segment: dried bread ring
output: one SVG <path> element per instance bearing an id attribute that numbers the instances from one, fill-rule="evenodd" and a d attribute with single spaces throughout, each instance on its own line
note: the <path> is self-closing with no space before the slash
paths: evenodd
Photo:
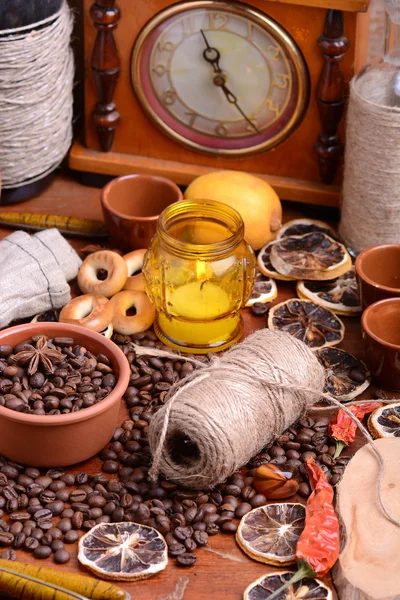
<path id="1" fill-rule="evenodd" d="M 142 273 L 142 269 L 143 265 L 144 257 L 147 251 L 146 249 L 140 249 L 131 252 L 123 256 L 123 258 L 127 266 L 128 272 L 128 277 L 124 286 L 123 290 L 128 290 L 144 292 L 145 290 L 144 285 L 144 281 Z"/>
<path id="2" fill-rule="evenodd" d="M 112 322 L 114 330 L 118 333 L 125 335 L 130 335 L 142 332 L 150 328 L 154 321 L 156 312 L 154 307 L 145 293 L 128 290 L 123 290 L 111 298 L 111 302 L 114 308 L 114 316 Z M 135 308 L 137 313 L 133 316 L 127 316 L 127 311 L 131 308 Z"/>
<path id="3" fill-rule="evenodd" d="M 59 321 L 61 322 L 79 325 L 97 332 L 102 332 L 109 326 L 112 321 L 114 310 L 113 306 L 107 298 L 103 296 L 95 294 L 86 294 L 75 298 L 65 305 L 61 311 L 59 317 Z"/>
<path id="4" fill-rule="evenodd" d="M 114 252 L 105 250 L 88 255 L 81 266 L 78 275 L 78 284 L 81 291 L 85 294 L 98 294 L 109 298 L 119 292 L 123 287 L 126 281 L 128 274 L 126 263 L 121 256 Z M 102 270 L 107 272 L 107 276 L 104 280 L 98 279 L 98 273 Z"/>

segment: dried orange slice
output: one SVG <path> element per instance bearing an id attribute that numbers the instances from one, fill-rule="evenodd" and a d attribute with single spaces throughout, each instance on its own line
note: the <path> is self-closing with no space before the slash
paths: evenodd
<path id="1" fill-rule="evenodd" d="M 100 523 L 94 527 L 80 539 L 78 559 L 81 563 L 97 574 L 100 578 L 110 580 L 132 581 L 147 578 L 164 569 L 168 563 L 166 542 L 160 533 L 151 527 L 130 522 L 122 522 L 120 523 Z"/>
<path id="2" fill-rule="evenodd" d="M 375 439 L 376 438 L 391 437 L 400 438 L 400 402 L 393 402 L 395 403 L 388 404 L 377 409 L 371 414 L 368 420 L 368 429 Z"/>
<path id="3" fill-rule="evenodd" d="M 280 273 L 293 278 L 313 280 L 329 280 L 337 278 L 348 270 L 351 266 L 351 258 L 344 245 L 323 233 L 313 232 L 300 236 L 283 237 L 272 246 L 270 256 L 270 261 L 273 267 Z"/>
<path id="4" fill-rule="evenodd" d="M 270 309 L 268 317 L 268 327 L 272 330 L 276 330 L 285 331 L 304 342 L 312 349 L 316 349 L 324 347 L 333 346 L 341 342 L 344 336 L 345 328 L 343 323 L 333 312 L 310 301 L 293 298 L 278 304 Z"/>
<path id="5" fill-rule="evenodd" d="M 314 578 L 304 578 L 299 581 L 291 585 L 279 595 L 279 600 L 332 600 L 333 596 L 332 591 L 321 580 Z M 243 595 L 243 600 L 266 600 L 283 585 L 287 583 L 293 575 L 293 572 L 275 572 L 261 577 L 247 587 Z"/>
<path id="6" fill-rule="evenodd" d="M 276 270 L 271 263 L 270 256 L 272 248 L 276 241 L 273 241 L 264 246 L 260 251 L 257 258 L 257 266 L 261 273 L 267 277 L 280 280 L 292 280 L 292 278 L 287 276 L 283 275 Z"/>
<path id="7" fill-rule="evenodd" d="M 269 277 L 265 276 L 257 269 L 255 279 L 253 285 L 252 291 L 249 299 L 246 304 L 246 307 L 250 307 L 257 302 L 262 303 L 266 303 L 270 302 L 276 298 L 278 293 L 277 287 L 275 281 Z"/>
<path id="8" fill-rule="evenodd" d="M 369 370 L 363 362 L 347 352 L 338 348 L 328 347 L 317 351 L 316 355 L 319 361 L 326 370 L 325 392 L 329 393 L 340 401 L 347 402 L 360 395 L 370 384 L 371 379 Z"/>
<path id="9" fill-rule="evenodd" d="M 282 503 L 276 504 L 272 503 L 252 510 L 242 518 L 236 533 L 236 540 L 241 549 L 249 556 L 255 560 L 268 564 L 279 566 L 286 566 L 295 562 L 295 551 L 298 538 L 304 528 L 305 520 L 305 507 L 298 503 Z"/>
<path id="10" fill-rule="evenodd" d="M 341 241 L 336 231 L 326 222 L 312 219 L 303 218 L 299 218 L 284 223 L 277 233 L 276 239 L 280 239 L 284 237 L 304 235 L 308 233 L 317 232 L 323 233 L 332 238 Z"/>
<path id="11" fill-rule="evenodd" d="M 354 267 L 352 267 L 339 277 L 335 279 L 327 281 L 298 281 L 297 286 L 297 293 L 300 298 L 307 299 L 312 301 L 331 310 L 337 314 L 348 316 L 357 315 L 361 313 L 360 298 Z"/>

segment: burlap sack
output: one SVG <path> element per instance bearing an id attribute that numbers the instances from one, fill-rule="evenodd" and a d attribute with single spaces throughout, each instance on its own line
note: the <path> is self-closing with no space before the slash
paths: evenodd
<path id="1" fill-rule="evenodd" d="M 0 328 L 6 327 L 12 320 L 30 317 L 47 310 L 60 308 L 68 302 L 71 298 L 68 282 L 77 276 L 81 260 L 75 251 L 56 229 L 48 229 L 31 236 L 23 231 L 17 231 L 0 241 Z"/>

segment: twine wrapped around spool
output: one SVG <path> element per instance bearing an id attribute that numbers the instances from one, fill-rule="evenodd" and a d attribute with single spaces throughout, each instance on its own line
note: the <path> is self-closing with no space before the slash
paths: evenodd
<path id="1" fill-rule="evenodd" d="M 70 47 L 70 41 L 72 29 L 72 16 L 67 4 L 63 2 L 61 9 L 55 14 L 41 21 L 17 28 L 0 31 L 0 103 L 2 112 L 0 122 L 0 171 L 4 188 L 15 188 L 38 181 L 48 175 L 60 164 L 67 152 L 72 140 L 73 75 L 74 71 L 72 51 Z"/>
<path id="2" fill-rule="evenodd" d="M 153 455 L 153 471 L 160 471 L 166 478 L 194 489 L 209 488 L 223 481 L 273 440 L 309 410 L 323 392 L 325 377 L 324 370 L 311 350 L 302 342 L 283 332 L 275 332 L 265 329 L 256 332 L 221 356 L 214 356 L 210 364 L 195 371 L 180 384 L 175 387 L 166 405 L 156 412 L 149 427 L 149 442 Z M 311 394 L 303 388 L 315 390 Z M 150 353 L 143 348 L 142 354 Z"/>
<path id="3" fill-rule="evenodd" d="M 367 247 L 378 244 L 400 242 L 400 106 L 395 106 L 393 87 L 395 74 L 382 70 L 375 69 L 364 73 L 350 82 L 350 97 L 347 118 L 345 162 L 341 216 L 339 231 L 348 246 L 357 252 Z"/>

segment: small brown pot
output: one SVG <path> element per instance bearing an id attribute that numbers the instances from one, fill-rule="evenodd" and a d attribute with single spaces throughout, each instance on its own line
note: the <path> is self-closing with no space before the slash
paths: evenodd
<path id="1" fill-rule="evenodd" d="M 16 326 L 0 331 L 0 345 L 7 344 L 15 345 L 30 338 L 34 335 L 43 334 L 49 337 L 72 337 L 76 343 L 85 347 L 94 354 L 101 353 L 108 357 L 118 378 L 116 386 L 106 398 L 95 405 L 73 413 L 49 416 L 25 414 L 0 406 L 0 454 L 16 462 L 37 467 L 57 467 L 70 465 L 81 462 L 95 455 L 107 444 L 112 436 L 117 423 L 121 399 L 129 383 L 130 372 L 129 363 L 121 350 L 112 342 L 100 334 L 79 326 L 69 324 L 40 322 Z"/>
<path id="2" fill-rule="evenodd" d="M 156 232 L 157 223 L 159 216 L 166 207 L 182 199 L 182 192 L 176 184 L 168 179 L 159 176 L 139 174 L 132 174 L 113 179 L 103 189 L 101 195 L 101 203 L 105 221 L 112 241 L 116 247 L 126 253 L 136 249 L 147 248 Z"/>
<path id="3" fill-rule="evenodd" d="M 375 382 L 382 387 L 398 391 L 400 390 L 400 297 L 398 298 L 388 298 L 370 305 L 364 312 L 361 320 L 363 341 L 364 339 L 366 361 Z"/>

